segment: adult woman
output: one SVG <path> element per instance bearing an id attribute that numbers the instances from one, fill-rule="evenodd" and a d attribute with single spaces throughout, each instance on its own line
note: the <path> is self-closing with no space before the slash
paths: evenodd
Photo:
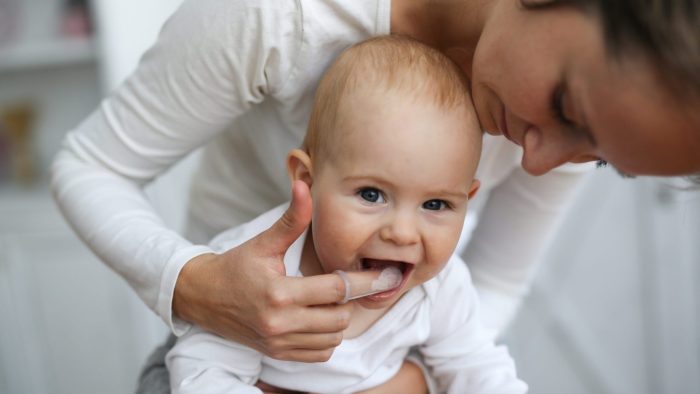
<path id="1" fill-rule="evenodd" d="M 491 196 L 482 203 L 480 220 L 465 255 L 482 298 L 487 321 L 497 328 L 504 326 L 525 289 L 537 257 L 582 170 L 557 167 L 566 162 L 606 160 L 628 174 L 683 175 L 700 171 L 700 116 L 696 109 L 700 92 L 697 1 L 602 1 L 520 2 L 513 0 L 306 0 L 293 2 L 201 0 L 186 2 L 166 26 L 158 42 L 126 84 L 70 135 L 54 166 L 54 190 L 61 207 L 76 229 L 97 253 L 130 282 L 147 304 L 179 334 L 192 322 L 278 358 L 311 361 L 326 360 L 342 336 L 348 310 L 337 306 L 310 307 L 335 302 L 345 291 L 336 277 L 284 278 L 279 269 L 285 249 L 308 224 L 308 194 L 297 192 L 288 215 L 265 234 L 223 255 L 212 255 L 207 248 L 190 243 L 163 226 L 137 188 L 194 148 L 208 142 L 204 160 L 193 185 L 190 238 L 201 243 L 218 231 L 249 219 L 286 199 L 287 187 L 282 162 L 270 161 L 300 143 L 317 79 L 336 53 L 351 44 L 374 35 L 397 33 L 413 36 L 448 53 L 470 77 L 474 104 L 484 130 L 507 138 L 487 137 L 480 172 L 483 193 Z"/>

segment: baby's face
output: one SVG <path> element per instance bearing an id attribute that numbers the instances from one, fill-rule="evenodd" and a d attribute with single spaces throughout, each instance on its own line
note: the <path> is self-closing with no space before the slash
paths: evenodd
<path id="1" fill-rule="evenodd" d="M 434 277 L 444 266 L 453 252 L 461 232 L 469 198 L 479 185 L 473 179 L 479 155 L 481 134 L 470 108 L 445 110 L 430 103 L 414 102 L 400 96 L 384 94 L 382 98 L 359 97 L 351 103 L 352 113 L 343 115 L 336 135 L 343 136 L 332 141 L 334 154 L 323 160 L 314 169 L 311 191 L 313 200 L 312 234 L 316 253 L 325 272 L 367 270 L 380 270 L 388 266 L 398 267 L 402 273 L 401 285 L 396 289 L 357 300 L 366 308 L 381 308 L 391 305 L 406 291 Z"/>

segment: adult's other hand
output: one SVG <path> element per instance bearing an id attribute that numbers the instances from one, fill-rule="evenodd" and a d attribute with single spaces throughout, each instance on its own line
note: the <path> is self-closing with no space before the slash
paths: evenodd
<path id="1" fill-rule="evenodd" d="M 429 390 L 423 372 L 420 367 L 411 361 L 405 360 L 402 365 L 399 371 L 388 381 L 379 386 L 361 392 L 356 394 L 378 394 L 391 393 L 414 394 L 426 394 Z"/>
<path id="2" fill-rule="evenodd" d="M 428 388 L 421 368 L 411 361 L 405 360 L 398 372 L 388 381 L 376 387 L 357 393 L 358 394 L 380 394 L 391 393 L 414 394 L 428 394 Z M 300 394 L 300 392 L 287 389 L 283 389 L 266 383 L 262 381 L 258 381 L 254 386 L 258 388 L 265 394 Z"/>

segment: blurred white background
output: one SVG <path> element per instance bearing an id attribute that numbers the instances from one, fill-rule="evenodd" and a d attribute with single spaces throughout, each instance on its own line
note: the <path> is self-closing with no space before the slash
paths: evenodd
<path id="1" fill-rule="evenodd" d="M 126 284 L 90 253 L 65 224 L 49 196 L 46 170 L 65 133 L 87 115 L 135 66 L 142 52 L 154 41 L 160 26 L 181 0 L 93 0 L 88 2 L 55 0 L 0 0 L 0 121 L 6 124 L 0 143 L 0 394 L 50 393 L 73 394 L 133 392 L 140 367 L 153 347 L 166 337 L 165 325 L 142 305 Z M 682 182 L 653 179 L 624 180 L 607 168 L 591 175 L 552 243 L 521 313 L 505 336 L 524 379 L 531 385 L 531 393 L 633 393 L 637 394 L 700 393 L 700 192 L 681 190 Z M 187 184 L 183 181 L 196 159 L 196 154 L 157 181 L 148 191 L 167 222 L 182 229 Z M 92 29 L 86 29 L 80 6 L 86 4 Z"/>

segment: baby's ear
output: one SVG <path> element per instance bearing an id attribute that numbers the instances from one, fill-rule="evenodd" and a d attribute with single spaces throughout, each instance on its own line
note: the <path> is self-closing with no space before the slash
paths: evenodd
<path id="1" fill-rule="evenodd" d="M 307 152 L 300 149 L 294 149 L 289 152 L 287 159 L 287 168 L 290 181 L 300 180 L 306 183 L 311 188 L 313 178 L 312 175 L 312 168 L 311 159 Z"/>
<path id="2" fill-rule="evenodd" d="M 476 194 L 480 186 L 480 181 L 476 179 L 475 178 L 472 182 L 469 193 L 468 194 L 468 199 L 471 200 Z"/>

